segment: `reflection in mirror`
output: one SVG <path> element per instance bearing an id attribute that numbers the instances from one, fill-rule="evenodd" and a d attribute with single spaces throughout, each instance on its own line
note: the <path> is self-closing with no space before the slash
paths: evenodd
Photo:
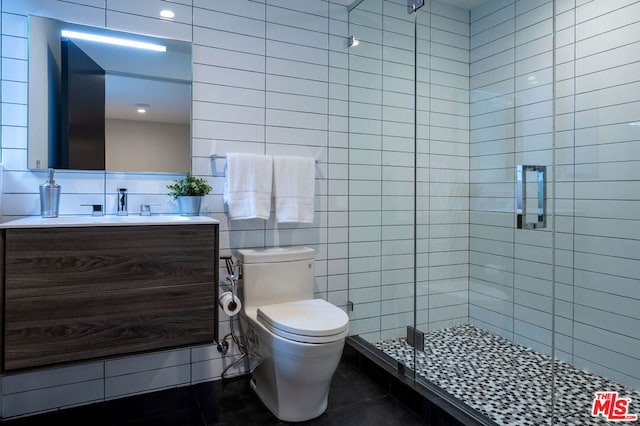
<path id="1" fill-rule="evenodd" d="M 61 169 L 183 173 L 190 170 L 191 79 L 192 75 L 191 44 L 187 42 L 156 38 L 62 22 L 47 18 L 30 16 L 29 21 L 29 98 L 28 165 L 30 169 L 56 168 Z M 149 50 L 78 38 L 78 33 L 116 38 L 123 40 L 150 43 L 164 47 L 166 51 Z M 63 30 L 76 33 L 61 35 Z"/>

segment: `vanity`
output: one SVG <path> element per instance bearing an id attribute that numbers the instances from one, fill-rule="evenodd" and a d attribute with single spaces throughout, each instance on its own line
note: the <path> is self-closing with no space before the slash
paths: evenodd
<path id="1" fill-rule="evenodd" d="M 79 216 L 53 218 L 29 217 L 0 224 L 0 266 L 2 281 L 1 303 L 4 318 L 0 351 L 2 358 L 2 371 L 9 372 L 208 343 L 217 340 L 218 243 L 219 225 L 217 220 L 204 216 L 185 217 L 181 216 Z"/>

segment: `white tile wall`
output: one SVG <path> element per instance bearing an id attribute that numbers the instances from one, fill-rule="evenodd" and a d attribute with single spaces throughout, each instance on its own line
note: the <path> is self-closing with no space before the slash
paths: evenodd
<path id="1" fill-rule="evenodd" d="M 349 299 L 355 303 L 352 318 L 352 332 L 373 340 L 406 334 L 406 325 L 413 324 L 413 255 L 414 191 L 421 211 L 432 213 L 418 215 L 418 286 L 425 296 L 418 298 L 418 326 L 426 330 L 467 321 L 466 278 L 468 274 L 468 209 L 469 43 L 469 15 L 467 11 L 436 2 L 426 5 L 418 14 L 417 134 L 414 129 L 414 56 L 412 16 L 407 14 L 405 3 L 386 1 L 365 1 L 350 13 L 350 33 L 362 40 L 360 46 L 350 49 L 349 96 L 350 101 L 349 200 L 350 221 L 349 234 Z M 418 160 L 417 181 L 414 176 L 414 160 Z M 414 132 L 417 137 L 417 151 L 414 143 Z"/>
<path id="2" fill-rule="evenodd" d="M 174 21 L 161 20 L 155 13 L 168 2 L 157 0 L 141 3 L 116 0 L 85 0 L 81 2 L 30 0 L 8 0 L 1 3 L 2 21 L 2 161 L 5 167 L 2 212 L 4 219 L 39 214 L 37 186 L 45 180 L 45 173 L 26 169 L 27 59 L 27 15 L 33 14 L 86 24 L 193 41 L 193 75 L 192 168 L 195 175 L 206 177 L 215 189 L 204 201 L 203 212 L 220 220 L 220 254 L 234 254 L 238 248 L 306 244 L 317 250 L 316 295 L 344 308 L 347 300 L 348 169 L 348 65 L 346 40 L 348 28 L 347 1 L 315 1 L 274 0 L 259 2 L 184 0 L 169 3 L 177 11 Z M 65 368 L 3 377 L 2 417 L 11 417 L 218 378 L 225 367 L 240 355 L 234 344 L 225 358 L 211 345 L 96 363 L 90 376 L 74 378 Z M 314 224 L 278 226 L 273 220 L 227 222 L 222 198 L 222 162 L 212 163 L 208 156 L 230 152 L 303 155 L 318 158 Z M 58 171 L 56 180 L 62 185 L 61 214 L 86 214 L 84 203 L 104 203 L 108 214 L 115 211 L 115 188 L 125 186 L 129 189 L 131 207 L 143 202 L 158 204 L 157 213 L 177 213 L 177 205 L 166 196 L 166 185 L 179 176 L 136 173 L 98 173 Z M 220 336 L 229 333 L 229 322 L 221 312 Z M 15 389 L 11 383 L 24 383 L 32 376 L 34 385 L 27 389 Z M 242 365 L 228 374 L 236 374 L 247 368 Z M 56 380 L 58 370 L 64 372 L 64 380 Z"/>
<path id="3" fill-rule="evenodd" d="M 640 264 L 635 254 L 640 236 L 636 224 L 637 216 L 630 212 L 638 201 L 637 146 L 637 90 L 637 51 L 640 10 L 636 1 L 605 2 L 543 1 L 534 2 L 493 0 L 471 12 L 471 158 L 470 313 L 472 322 L 547 353 L 551 343 L 551 297 L 556 296 L 556 354 L 563 359 L 637 388 L 640 383 L 637 327 L 639 319 L 637 307 Z M 555 215 L 549 219 L 556 232 L 554 242 L 549 231 L 514 231 L 514 164 L 551 164 L 556 158 L 556 183 L 548 186 L 550 199 L 556 190 Z M 555 76 L 550 37 L 554 2 L 557 14 L 556 61 Z M 494 61 L 507 67 L 511 63 L 515 72 L 484 72 Z M 498 210 L 496 200 L 503 197 L 506 202 Z M 551 258 L 552 241 L 556 246 L 555 259 Z M 553 107 L 557 113 L 553 138 Z M 550 284 L 555 276 L 555 293 Z M 552 84 L 555 77 L 555 102 Z"/>
<path id="4" fill-rule="evenodd" d="M 556 0 L 555 102 L 556 114 L 556 211 L 549 223 L 556 226 L 556 270 L 552 271 L 550 231 L 514 231 L 514 165 L 523 162 L 553 162 L 553 63 L 551 37 L 554 1 L 491 0 L 470 12 L 433 1 L 418 13 L 417 152 L 413 144 L 413 34 L 405 3 L 388 0 L 367 0 L 347 15 L 349 0 L 297 2 L 290 0 L 255 2 L 185 0 L 170 3 L 180 12 L 173 23 L 155 18 L 154 10 L 165 2 L 160 0 L 139 5 L 118 0 L 82 1 L 6 0 L 2 2 L 2 162 L 5 166 L 2 212 L 4 218 L 38 214 L 37 188 L 45 173 L 26 170 L 27 15 L 32 14 L 194 41 L 193 172 L 210 180 L 215 190 L 205 199 L 205 212 L 221 220 L 221 254 L 233 254 L 238 248 L 284 244 L 307 244 L 317 249 L 316 294 L 341 306 L 353 300 L 351 332 L 372 340 L 404 334 L 405 326 L 413 323 L 412 300 L 413 155 L 417 160 L 418 241 L 417 266 L 418 326 L 428 330 L 470 320 L 483 327 L 546 352 L 550 349 L 551 275 L 556 278 L 556 341 L 560 357 L 638 388 L 640 384 L 638 350 L 638 241 L 638 153 L 637 99 L 639 3 L 635 0 L 595 1 Z M 223 358 L 213 345 L 152 355 L 2 377 L 2 416 L 10 417 L 216 378 L 239 354 L 235 347 Z M 232 151 L 308 155 L 319 159 L 315 221 L 309 226 L 278 226 L 273 220 L 230 222 L 225 219 L 219 163 L 212 163 L 208 156 Z M 58 172 L 65 192 L 60 211 L 64 214 L 85 213 L 80 203 L 103 202 L 109 213 L 116 209 L 112 189 L 127 184 L 133 201 L 160 204 L 160 213 L 175 213 L 178 207 L 165 196 L 165 186 L 176 176 L 123 173 Z M 348 52 L 346 36 L 353 33 L 363 42 Z M 229 321 L 221 322 L 221 335 L 228 333 Z"/>

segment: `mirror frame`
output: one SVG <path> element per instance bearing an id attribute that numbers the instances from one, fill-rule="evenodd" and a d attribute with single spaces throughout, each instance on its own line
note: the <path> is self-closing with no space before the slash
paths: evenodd
<path id="1" fill-rule="evenodd" d="M 191 171 L 193 106 L 193 51 L 191 42 L 164 38 L 67 22 L 51 18 L 31 15 L 29 19 L 28 108 L 27 169 L 40 170 L 49 168 L 49 144 L 59 143 L 62 128 L 60 108 L 61 102 L 61 43 L 64 38 L 59 32 L 63 29 L 72 29 L 76 31 L 89 31 L 96 34 L 116 36 L 161 44 L 167 47 L 167 53 L 145 55 L 139 49 L 115 47 L 118 53 L 109 52 L 103 43 L 87 42 L 103 50 L 97 60 L 107 62 L 108 57 L 117 57 L 127 64 L 127 68 L 111 63 L 105 68 L 108 79 L 122 81 L 144 78 L 150 87 L 157 83 L 168 90 L 152 90 L 155 95 L 166 92 L 173 93 L 171 105 L 177 104 L 175 96 L 186 95 L 180 110 L 181 118 L 165 115 L 155 118 L 157 125 L 146 127 L 151 121 L 131 120 L 118 114 L 107 133 L 120 135 L 120 152 L 127 152 L 126 156 L 114 154 L 110 157 L 135 159 L 128 164 L 114 166 L 108 159 L 104 168 L 97 171 L 158 173 L 183 173 Z M 145 143 L 156 143 L 164 138 L 166 147 L 171 147 L 171 141 L 178 139 L 183 141 L 179 147 L 174 147 L 172 152 L 164 156 L 150 156 L 147 150 L 143 151 Z M 155 115 L 164 113 L 157 103 L 149 110 Z M 181 65 L 175 70 L 168 65 L 162 66 L 159 58 L 164 55 L 165 64 Z M 55 168 L 69 170 L 92 170 L 88 168 Z M 148 158 L 143 168 L 136 166 Z M 150 62 L 142 62 L 141 58 L 147 56 Z M 153 145 L 153 153 L 158 154 L 158 148 Z M 174 138 L 164 136 L 173 132 Z M 174 120 L 183 124 L 171 124 Z M 105 122 L 109 122 L 108 117 L 105 113 Z M 109 158 L 106 147 L 105 158 Z M 123 109 L 120 103 L 118 111 Z"/>

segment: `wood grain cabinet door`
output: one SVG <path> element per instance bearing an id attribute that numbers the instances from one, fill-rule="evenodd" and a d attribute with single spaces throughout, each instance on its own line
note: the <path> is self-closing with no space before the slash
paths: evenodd
<path id="1" fill-rule="evenodd" d="M 5 288 L 4 367 L 6 371 L 213 342 L 217 307 L 215 292 L 217 285 L 218 225 L 196 225 L 111 226 L 79 228 L 6 229 L 5 234 Z"/>

